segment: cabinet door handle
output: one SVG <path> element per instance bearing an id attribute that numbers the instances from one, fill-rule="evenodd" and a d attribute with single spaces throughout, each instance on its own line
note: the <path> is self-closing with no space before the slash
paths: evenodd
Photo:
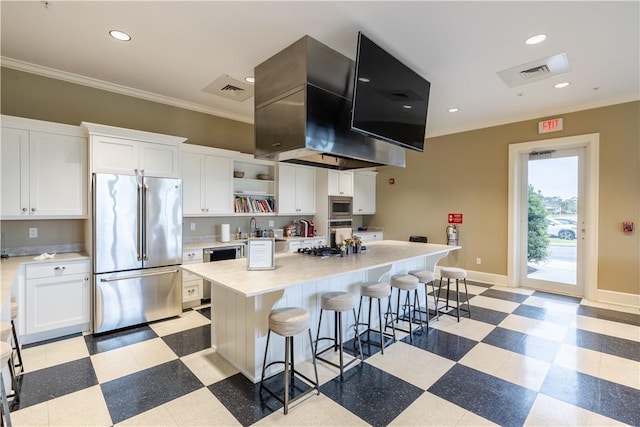
<path id="1" fill-rule="evenodd" d="M 36 208 L 31 208 L 31 211 L 34 212 L 36 211 Z"/>
<path id="2" fill-rule="evenodd" d="M 64 270 L 67 268 L 64 266 L 58 266 L 54 267 L 54 270 Z"/>
<path id="3" fill-rule="evenodd" d="M 23 208 L 22 209 L 23 212 L 27 212 L 29 210 L 26 208 L 27 207 Z"/>

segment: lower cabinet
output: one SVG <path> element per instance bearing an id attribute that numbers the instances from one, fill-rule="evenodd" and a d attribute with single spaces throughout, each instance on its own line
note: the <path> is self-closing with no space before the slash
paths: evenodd
<path id="1" fill-rule="evenodd" d="M 25 313 L 25 331 L 27 335 L 38 334 L 39 339 L 46 339 L 86 330 L 89 326 L 90 316 L 90 279 L 89 260 L 81 260 L 55 263 L 32 264 L 26 266 Z M 40 340 L 36 338 L 31 341 Z"/>
<path id="2" fill-rule="evenodd" d="M 383 240 L 383 233 L 382 231 L 372 232 L 360 232 L 354 231 L 354 235 L 360 237 L 362 243 L 366 243 L 367 242 Z"/>
<path id="3" fill-rule="evenodd" d="M 200 277 L 192 273 L 182 270 L 182 277 L 183 299 L 183 308 L 188 308 L 194 306 L 200 305 L 202 299 L 204 295 L 204 280 Z M 202 249 L 196 249 L 192 250 L 183 250 L 183 264 L 203 263 L 203 254 Z"/>

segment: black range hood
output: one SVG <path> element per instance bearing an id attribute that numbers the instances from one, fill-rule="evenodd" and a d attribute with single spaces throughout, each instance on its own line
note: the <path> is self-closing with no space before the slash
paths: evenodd
<path id="1" fill-rule="evenodd" d="M 305 36 L 255 68 L 255 158 L 266 159 L 343 170 L 388 165 L 405 167 L 405 149 L 401 147 L 363 135 L 350 129 L 354 69 L 355 65 L 353 61 L 312 38 Z"/>

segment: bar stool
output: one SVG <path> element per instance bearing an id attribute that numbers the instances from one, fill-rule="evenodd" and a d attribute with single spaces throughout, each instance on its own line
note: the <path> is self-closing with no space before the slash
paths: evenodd
<path id="1" fill-rule="evenodd" d="M 415 277 L 419 280 L 419 283 L 424 283 L 425 293 L 425 312 L 427 317 L 429 316 L 427 299 L 428 301 L 428 284 L 431 284 L 432 288 L 432 293 L 434 301 L 435 307 L 435 313 L 434 317 L 439 321 L 438 300 L 436 295 L 435 286 L 435 276 L 433 272 L 426 270 L 412 270 L 407 273 Z"/>
<path id="2" fill-rule="evenodd" d="M 18 385 L 16 376 L 16 372 L 15 367 L 13 363 L 14 359 L 13 355 L 14 351 L 13 347 L 11 345 L 7 344 L 12 351 L 7 361 L 3 361 L 1 366 L 0 364 L 0 371 L 6 362 L 8 366 L 11 377 L 12 390 L 13 388 L 14 392 L 10 394 L 6 394 L 8 398 L 15 397 L 17 396 Z M 12 333 L 12 327 L 10 323 L 4 322 L 0 322 L 0 342 L 7 343 L 7 340 Z"/>
<path id="3" fill-rule="evenodd" d="M 340 369 L 340 378 L 343 379 L 344 368 L 349 366 L 358 360 L 357 353 L 353 354 L 354 358 L 346 364 L 344 364 L 344 346 L 342 322 L 342 313 L 349 310 L 353 312 L 355 322 L 357 322 L 354 299 L 352 293 L 341 291 L 325 293 L 321 295 L 321 307 L 318 325 L 317 337 L 315 349 L 315 357 L 331 365 Z M 334 311 L 334 337 L 320 337 L 320 329 L 322 322 L 322 315 L 325 310 L 330 311 Z M 320 356 L 331 349 L 339 351 L 339 365 Z M 328 340 L 333 341 L 333 345 L 328 347 L 318 353 L 318 343 L 323 340 Z M 357 324 L 355 328 L 355 338 L 359 346 L 360 361 L 364 360 L 360 338 L 357 332 Z"/>
<path id="4" fill-rule="evenodd" d="M 412 341 L 412 332 L 413 332 L 411 311 L 413 307 L 413 319 L 418 327 L 422 330 L 424 330 L 423 324 L 420 313 L 421 312 L 418 295 L 418 288 L 419 280 L 414 276 L 407 274 L 396 274 L 391 277 L 391 287 L 397 289 L 396 323 L 398 323 L 400 317 L 400 308 L 401 292 L 405 290 L 406 294 L 405 301 L 403 305 L 404 313 L 401 318 L 406 319 L 408 316 L 409 326 L 408 330 L 396 328 L 398 330 L 409 333 L 409 340 Z M 413 291 L 413 304 L 412 306 L 410 295 Z M 427 319 L 427 329 L 428 327 L 428 317 Z"/>
<path id="5" fill-rule="evenodd" d="M 299 399 L 314 390 L 319 394 L 318 384 L 319 384 L 310 325 L 310 316 L 308 311 L 302 308 L 292 307 L 285 307 L 272 310 L 269 317 L 269 328 L 263 363 L 260 386 L 260 390 L 264 389 L 284 405 L 284 415 L 288 414 L 289 404 Z M 294 360 L 294 354 L 293 337 L 304 332 L 306 329 L 308 331 L 313 364 L 315 375 L 315 382 L 295 369 Z M 281 398 L 266 386 L 264 385 L 265 373 L 268 367 L 275 364 L 284 364 L 284 398 Z M 281 336 L 285 337 L 285 361 L 273 361 L 267 365 L 266 363 L 271 332 L 273 332 Z M 312 387 L 292 399 L 289 398 L 290 392 L 290 379 L 292 383 L 296 374 L 307 382 Z"/>
<path id="6" fill-rule="evenodd" d="M 361 294 L 356 324 L 356 333 L 359 337 L 360 334 L 357 329 L 359 325 L 367 325 L 366 333 L 368 339 L 360 341 L 373 345 L 380 346 L 382 355 L 384 352 L 384 348 L 396 341 L 395 327 L 393 321 L 391 322 L 393 333 L 392 335 L 385 332 L 382 326 L 382 319 L 381 302 L 382 298 L 388 298 L 387 310 L 385 324 L 387 323 L 387 319 L 393 316 L 391 305 L 391 286 L 385 282 L 372 282 L 361 285 Z M 371 327 L 372 303 L 373 299 L 377 299 L 379 320 L 379 331 L 373 330 Z M 362 309 L 363 298 L 369 298 L 368 323 L 363 323 L 359 322 Z M 380 335 L 380 344 L 370 341 L 370 331 L 378 332 Z M 385 337 L 393 339 L 385 345 L 384 340 Z"/>
<path id="7" fill-rule="evenodd" d="M 2 403 L 1 409 L 2 415 L 1 413 L 0 421 L 2 421 L 1 425 L 4 425 L 5 421 L 8 427 L 12 426 L 8 401 L 3 378 L 2 369 L 0 368 L 0 392 Z M 8 343 L 3 340 L 0 344 L 0 367 L 4 366 L 9 360 L 12 356 L 12 347 Z"/>
<path id="8" fill-rule="evenodd" d="M 446 303 L 445 308 L 448 310 L 449 306 L 450 279 L 456 279 L 456 313 L 457 321 L 460 322 L 460 311 L 464 311 L 467 312 L 469 318 L 471 318 L 470 310 L 470 306 L 467 288 L 466 279 L 467 274 L 466 271 L 460 268 L 452 267 L 442 267 L 440 271 L 440 279 L 438 297 L 439 302 L 442 285 L 442 279 L 447 278 L 447 284 Z M 467 305 L 467 309 L 460 309 L 459 286 L 459 280 L 463 280 L 465 288 L 465 293 Z M 447 310 L 446 314 L 453 315 Z"/>
<path id="9" fill-rule="evenodd" d="M 13 341 L 12 345 L 14 353 L 12 355 L 12 362 L 14 367 L 15 375 L 18 375 L 24 372 L 23 360 L 21 353 L 21 347 L 19 342 L 17 333 L 15 325 L 15 319 L 18 317 L 19 307 L 15 297 L 12 296 L 11 303 L 11 325 L 12 329 Z M 14 363 L 14 355 L 17 355 L 18 363 Z M 20 370 L 16 370 L 17 367 Z"/>

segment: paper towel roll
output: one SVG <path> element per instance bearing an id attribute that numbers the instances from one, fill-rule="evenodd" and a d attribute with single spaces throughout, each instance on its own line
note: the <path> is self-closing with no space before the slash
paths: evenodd
<path id="1" fill-rule="evenodd" d="M 229 242 L 230 240 L 230 225 L 228 224 L 221 224 L 221 242 Z"/>

